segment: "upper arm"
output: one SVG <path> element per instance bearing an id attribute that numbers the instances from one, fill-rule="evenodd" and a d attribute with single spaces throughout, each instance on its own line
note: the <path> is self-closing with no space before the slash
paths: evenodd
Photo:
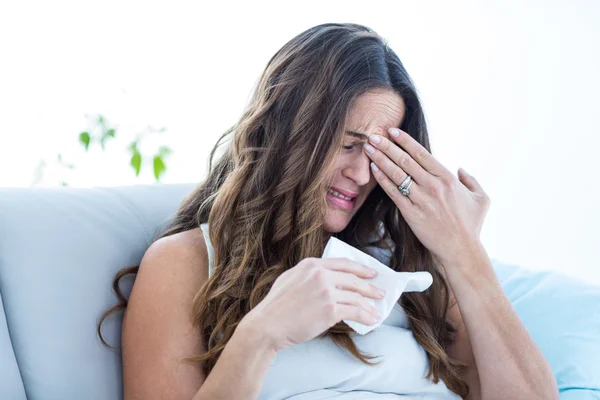
<path id="1" fill-rule="evenodd" d="M 125 400 L 138 399 L 192 399 L 205 379 L 198 364 L 185 363 L 182 359 L 206 351 L 198 327 L 191 323 L 191 307 L 193 298 L 208 277 L 206 247 L 200 230 L 193 230 L 157 240 L 148 249 L 144 255 L 125 312 L 122 330 L 122 348 L 124 395 Z"/>

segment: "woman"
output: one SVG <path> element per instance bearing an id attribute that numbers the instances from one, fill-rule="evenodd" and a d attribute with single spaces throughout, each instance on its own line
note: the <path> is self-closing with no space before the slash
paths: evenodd
<path id="1" fill-rule="evenodd" d="M 127 307 L 122 330 L 124 399 L 247 399 L 398 398 L 403 394 L 426 398 L 509 399 L 558 399 L 556 383 L 548 365 L 516 315 L 497 280 L 479 236 L 489 204 L 488 196 L 474 178 L 460 169 L 457 178 L 431 155 L 424 115 L 414 85 L 396 54 L 371 30 L 358 24 L 328 24 L 313 27 L 289 41 L 271 58 L 240 121 L 221 137 L 211 154 L 211 167 L 207 179 L 184 201 L 170 228 L 148 248 L 139 267 L 123 269 L 114 281 L 129 273 L 138 273 L 130 296 L 102 316 Z M 342 319 L 373 325 L 378 317 L 365 298 L 380 298 L 367 268 L 345 259 L 320 259 L 325 244 L 332 235 L 367 253 L 387 252 L 387 266 L 398 271 L 430 271 L 434 284 L 424 293 L 403 293 L 391 321 L 364 336 L 355 335 Z M 213 164 L 214 153 L 223 144 L 224 154 Z"/>

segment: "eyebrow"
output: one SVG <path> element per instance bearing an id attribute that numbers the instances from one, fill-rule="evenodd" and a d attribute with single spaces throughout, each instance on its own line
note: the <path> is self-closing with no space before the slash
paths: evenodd
<path id="1" fill-rule="evenodd" d="M 361 140 L 367 141 L 369 135 L 363 133 L 347 130 L 346 133 L 347 134 Z"/>

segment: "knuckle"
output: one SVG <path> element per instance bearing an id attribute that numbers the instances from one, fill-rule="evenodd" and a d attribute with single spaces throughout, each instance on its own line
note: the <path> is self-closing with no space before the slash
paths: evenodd
<path id="1" fill-rule="evenodd" d="M 422 162 L 426 162 L 429 158 L 430 154 L 426 149 L 422 149 L 418 151 L 415 157 L 415 160 L 420 163 Z"/>
<path id="2" fill-rule="evenodd" d="M 318 265 L 317 263 L 317 259 L 313 257 L 310 257 L 305 259 L 304 258 L 305 264 L 308 268 L 314 268 Z"/>
<path id="3" fill-rule="evenodd" d="M 335 291 L 333 288 L 329 287 L 325 287 L 321 289 L 320 294 L 321 292 L 321 297 L 326 300 L 327 303 L 334 303 L 335 301 Z"/>
<path id="4" fill-rule="evenodd" d="M 400 156 L 399 161 L 399 165 L 404 169 L 408 168 L 410 164 L 411 160 L 409 156 L 405 154 L 404 154 Z"/>
<path id="5" fill-rule="evenodd" d="M 335 317 L 337 313 L 338 308 L 336 303 L 326 303 L 324 307 L 324 311 L 325 313 L 330 319 Z"/>
<path id="6" fill-rule="evenodd" d="M 390 147 L 390 143 L 382 134 L 381 136 L 381 142 L 379 146 L 382 150 L 386 150 Z"/>
<path id="7" fill-rule="evenodd" d="M 457 187 L 458 181 L 453 175 L 444 175 L 442 176 L 441 177 L 441 181 L 443 185 L 445 185 L 450 188 L 455 188 L 456 185 Z"/>
<path id="8" fill-rule="evenodd" d="M 442 193 L 442 186 L 440 183 L 434 182 L 430 184 L 428 190 L 431 195 L 435 197 L 439 197 Z"/>
<path id="9" fill-rule="evenodd" d="M 320 283 L 325 282 L 326 274 L 325 270 L 326 269 L 313 267 L 311 271 L 311 276 L 314 281 L 318 283 Z"/>

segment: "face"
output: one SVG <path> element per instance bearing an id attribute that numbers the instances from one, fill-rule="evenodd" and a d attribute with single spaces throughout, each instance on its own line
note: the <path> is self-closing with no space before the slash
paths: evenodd
<path id="1" fill-rule="evenodd" d="M 372 175 L 370 167 L 370 160 L 366 154 L 363 145 L 370 134 L 378 134 L 389 138 L 388 128 L 400 126 L 405 114 L 405 107 L 403 99 L 396 93 L 390 90 L 379 89 L 370 91 L 358 97 L 352 106 L 346 124 L 347 131 L 344 136 L 344 148 L 332 174 L 332 184 L 327 193 L 327 207 L 324 225 L 325 230 L 330 233 L 340 232 L 345 228 L 377 184 L 376 180 Z"/>

